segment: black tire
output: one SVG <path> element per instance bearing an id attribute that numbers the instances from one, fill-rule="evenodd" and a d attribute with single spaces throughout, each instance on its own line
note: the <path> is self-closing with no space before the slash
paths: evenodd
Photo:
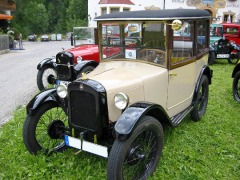
<path id="1" fill-rule="evenodd" d="M 51 87 L 51 85 L 49 81 L 50 77 L 55 77 L 56 79 L 57 73 L 56 75 L 56 70 L 53 68 L 48 66 L 44 66 L 41 70 L 38 71 L 37 78 L 37 85 L 40 91 L 47 89 Z"/>
<path id="2" fill-rule="evenodd" d="M 233 96 L 236 101 L 240 103 L 240 71 L 238 71 L 235 75 L 233 80 L 232 89 Z"/>
<path id="3" fill-rule="evenodd" d="M 197 97 L 195 105 L 191 113 L 191 114 L 193 121 L 199 121 L 202 117 L 205 114 L 208 102 L 209 87 L 209 83 L 208 78 L 206 75 L 202 75 L 199 87 L 197 94 Z"/>
<path id="4" fill-rule="evenodd" d="M 24 143 L 28 151 L 33 154 L 37 154 L 40 150 L 41 151 L 48 154 L 55 151 L 60 152 L 61 152 L 67 148 L 65 145 L 63 138 L 64 133 L 67 125 L 67 116 L 63 110 L 62 108 L 58 107 L 55 103 L 51 102 L 46 102 L 40 106 L 34 114 L 30 115 L 27 116 L 23 127 L 23 137 Z"/>
<path id="5" fill-rule="evenodd" d="M 237 64 L 239 57 L 240 53 L 238 51 L 237 54 L 232 54 L 231 53 L 230 58 L 227 59 L 229 64 Z"/>
<path id="6" fill-rule="evenodd" d="M 111 150 L 108 160 L 108 164 L 107 175 L 109 180 L 136 179 L 147 179 L 147 177 L 152 175 L 157 165 L 159 160 L 162 153 L 164 137 L 163 129 L 161 124 L 154 118 L 149 116 L 144 116 L 138 123 L 136 127 L 128 139 L 123 141 L 116 139 Z"/>
<path id="7" fill-rule="evenodd" d="M 82 75 L 82 73 L 88 74 L 89 73 L 95 69 L 95 67 L 91 66 L 87 66 L 82 69 L 81 70 L 77 75 L 77 79 L 81 77 Z"/>
<path id="8" fill-rule="evenodd" d="M 210 65 L 214 64 L 216 57 L 215 58 L 215 53 L 216 52 L 212 51 L 210 53 L 209 51 L 208 64 Z"/>

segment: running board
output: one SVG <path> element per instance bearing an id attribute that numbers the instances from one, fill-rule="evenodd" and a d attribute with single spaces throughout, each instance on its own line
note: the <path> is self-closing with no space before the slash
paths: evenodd
<path id="1" fill-rule="evenodd" d="M 191 106 L 189 107 L 183 111 L 176 115 L 171 118 L 172 125 L 175 126 L 179 125 L 180 122 L 190 113 L 193 108 L 193 106 Z"/>

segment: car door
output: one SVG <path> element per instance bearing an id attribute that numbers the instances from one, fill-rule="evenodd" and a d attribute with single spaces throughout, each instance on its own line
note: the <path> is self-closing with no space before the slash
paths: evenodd
<path id="1" fill-rule="evenodd" d="M 175 114 L 180 112 L 185 109 L 191 104 L 194 90 L 195 86 L 196 77 L 195 76 L 196 66 L 196 62 L 194 56 L 194 52 L 193 48 L 194 46 L 193 27 L 193 23 L 189 22 L 184 22 L 182 29 L 178 30 L 182 32 L 173 31 L 173 40 L 172 47 L 170 52 L 169 61 L 169 78 L 168 95 L 167 108 L 169 116 L 174 116 Z"/>

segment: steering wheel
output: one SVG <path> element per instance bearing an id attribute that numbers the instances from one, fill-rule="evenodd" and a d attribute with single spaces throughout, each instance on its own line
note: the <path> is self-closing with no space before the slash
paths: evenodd
<path id="1" fill-rule="evenodd" d="M 143 49 L 139 51 L 138 55 L 138 59 L 154 63 L 160 64 L 164 64 L 165 62 L 165 51 L 158 49 Z"/>

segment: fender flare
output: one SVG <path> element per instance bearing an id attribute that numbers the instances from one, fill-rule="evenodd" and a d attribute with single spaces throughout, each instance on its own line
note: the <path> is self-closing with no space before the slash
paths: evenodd
<path id="1" fill-rule="evenodd" d="M 139 120 L 145 115 L 147 115 L 151 116 L 155 118 L 161 123 L 169 123 L 171 122 L 169 117 L 163 107 L 157 104 L 155 104 L 147 102 L 138 102 L 134 104 L 133 104 L 128 108 L 124 111 L 118 119 L 114 127 L 116 138 L 121 139 L 119 140 L 124 140 L 128 138 L 134 129 L 134 128 Z"/>
<path id="2" fill-rule="evenodd" d="M 93 66 L 94 68 L 98 66 L 99 63 L 93 60 L 85 60 L 81 62 L 74 66 L 74 69 L 75 75 L 79 74 L 83 68 L 85 68 L 87 66 Z"/>
<path id="3" fill-rule="evenodd" d="M 44 91 L 42 91 L 38 94 L 27 104 L 26 109 L 28 115 L 34 114 L 38 108 L 40 106 L 44 103 L 47 102 L 51 102 L 49 101 L 59 104 L 61 106 L 62 103 L 61 102 L 59 98 L 56 93 L 56 89 L 54 88 L 50 89 L 48 89 Z"/>
<path id="4" fill-rule="evenodd" d="M 205 75 L 207 76 L 209 81 L 209 86 L 212 82 L 212 81 L 211 79 L 213 75 L 213 70 L 210 69 L 209 66 L 205 65 L 202 69 L 200 73 L 195 87 L 193 96 L 192 105 L 194 105 L 196 101 L 197 97 L 198 91 L 200 84 L 202 76 Z"/>
<path id="5" fill-rule="evenodd" d="M 55 69 L 56 65 L 56 61 L 55 57 L 53 57 L 44 59 L 37 65 L 37 69 L 40 70 L 45 66 L 49 66 Z"/>
<path id="6" fill-rule="evenodd" d="M 232 74 L 231 78 L 232 77 L 233 79 L 235 75 L 239 70 L 240 72 L 240 63 L 238 63 L 234 68 Z"/>

